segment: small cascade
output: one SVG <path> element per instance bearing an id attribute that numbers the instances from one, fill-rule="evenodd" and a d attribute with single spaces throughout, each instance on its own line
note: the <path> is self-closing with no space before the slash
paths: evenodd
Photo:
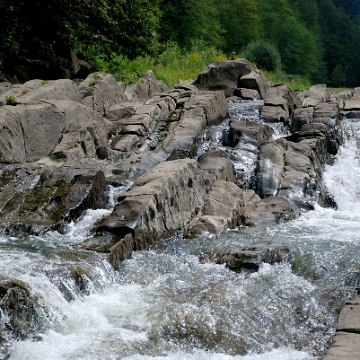
<path id="1" fill-rule="evenodd" d="M 115 204 L 116 198 L 131 187 L 133 183 L 129 182 L 117 188 L 109 186 L 109 198 L 108 209 L 87 210 L 77 223 L 71 222 L 64 233 L 49 232 L 41 236 L 32 235 L 28 237 L 19 238 L 0 235 L 1 276 L 0 281 L 0 305 L 2 334 L 0 338 L 0 359 L 7 358 L 13 340 L 41 340 L 41 334 L 48 329 L 62 327 L 61 323 L 69 316 L 69 302 L 80 301 L 84 298 L 103 290 L 107 286 L 114 283 L 116 274 L 107 259 L 107 254 L 86 251 L 78 246 L 88 238 L 93 236 L 92 229 L 97 222 L 110 213 Z"/>
<path id="2" fill-rule="evenodd" d="M 258 153 L 258 140 L 247 135 L 240 136 L 240 138 L 235 141 L 231 139 L 231 135 L 230 124 L 234 122 L 243 121 L 259 124 L 265 128 L 271 129 L 271 138 L 276 139 L 290 135 L 290 129 L 282 123 L 264 123 L 260 117 L 260 110 L 265 101 L 261 100 L 254 100 L 250 101 L 244 100 L 228 100 L 230 117 L 221 124 L 217 126 L 213 126 L 206 129 L 203 134 L 202 143 L 196 156 L 200 156 L 206 152 L 220 149 L 229 153 L 235 170 L 237 183 L 243 190 L 247 190 L 253 188 L 254 176 L 257 167 Z"/>

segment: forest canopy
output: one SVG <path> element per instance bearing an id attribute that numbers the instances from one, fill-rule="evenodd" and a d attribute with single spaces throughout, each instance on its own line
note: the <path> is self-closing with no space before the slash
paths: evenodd
<path id="1" fill-rule="evenodd" d="M 165 43 L 176 43 L 180 48 L 189 49 L 198 41 L 214 47 L 229 55 L 233 52 L 240 55 L 248 54 L 256 59 L 255 49 L 259 54 L 259 48 L 270 52 L 282 70 L 289 74 L 306 76 L 314 82 L 324 82 L 330 85 L 354 87 L 360 85 L 360 69 L 358 65 L 360 58 L 360 0 L 59 0 L 55 1 L 33 0 L 0 0 L 0 12 L 2 20 L 0 24 L 0 71 L 7 72 L 14 70 L 14 64 L 19 63 L 25 59 L 35 59 L 55 63 L 67 47 L 74 49 L 79 57 L 88 58 L 95 54 L 107 60 L 119 55 L 132 59 L 142 55 L 159 56 Z"/>

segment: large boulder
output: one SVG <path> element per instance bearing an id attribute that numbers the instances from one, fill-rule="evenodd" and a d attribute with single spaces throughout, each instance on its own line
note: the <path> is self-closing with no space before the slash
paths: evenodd
<path id="1" fill-rule="evenodd" d="M 214 63 L 208 66 L 197 78 L 194 83 L 200 90 L 223 90 L 234 89 L 239 88 L 238 83 L 240 78 L 245 75 L 249 74 L 251 72 L 256 70 L 254 66 L 246 59 L 242 58 L 237 60 L 225 60 Z"/>
<path id="2" fill-rule="evenodd" d="M 193 157 L 196 152 L 201 135 L 207 126 L 217 125 L 218 124 L 225 120 L 228 115 L 228 108 L 225 96 L 220 92 L 205 92 L 196 94 L 188 100 L 185 104 L 179 121 L 175 121 L 169 129 L 169 133 L 163 143 L 164 150 L 169 153 L 176 151 L 180 157 Z"/>
<path id="3" fill-rule="evenodd" d="M 283 196 L 268 197 L 262 200 L 253 190 L 248 190 L 243 193 L 247 216 L 249 217 L 249 222 L 257 226 L 269 226 L 285 222 L 299 218 L 300 214 L 300 210 L 294 202 Z"/>
<path id="4" fill-rule="evenodd" d="M 204 203 L 204 184 L 201 170 L 195 160 L 183 159 L 163 163 L 158 165 L 148 173 L 136 179 L 131 190 L 122 195 L 117 205 L 110 216 L 99 226 L 98 231 L 110 232 L 122 238 L 131 233 L 131 241 L 128 237 L 121 241 L 132 242 L 132 249 L 145 249 L 156 241 L 172 236 L 175 231 L 184 227 L 199 213 Z M 112 250 L 111 260 L 114 266 L 118 266 L 118 261 L 125 257 L 121 250 L 130 246 L 117 245 Z"/>
<path id="5" fill-rule="evenodd" d="M 76 85 L 74 82 L 68 79 L 63 79 L 59 80 L 49 80 L 51 81 L 33 80 L 29 81 L 21 85 L 14 85 L 12 88 L 0 95 L 0 107 L 10 102 L 6 99 L 13 96 L 15 104 L 35 104 L 42 100 L 63 100 L 80 101 L 81 99 L 80 94 Z"/>
<path id="6" fill-rule="evenodd" d="M 325 190 L 322 178 L 322 173 L 323 165 L 309 145 L 304 142 L 299 143 L 295 143 L 288 141 L 286 144 L 286 149 L 284 158 L 285 164 L 284 173 L 278 194 L 284 196 L 297 204 L 298 207 L 305 210 L 313 209 L 313 206 L 317 203 L 324 204 L 325 194 Z"/>
<path id="7" fill-rule="evenodd" d="M 92 110 L 97 112 L 103 116 L 105 116 L 113 105 L 123 102 L 126 98 L 124 94 L 124 88 L 120 87 L 116 79 L 113 75 L 109 74 L 97 73 L 89 74 L 86 79 L 79 85 L 79 91 L 82 98 L 81 102 Z"/>
<path id="8" fill-rule="evenodd" d="M 338 331 L 334 337 L 333 342 L 331 347 L 327 353 L 323 358 L 323 360 L 357 360 L 359 356 L 360 350 L 360 335 L 358 332 Z"/>
<path id="9" fill-rule="evenodd" d="M 0 82 L 0 95 L 1 95 L 6 92 L 10 90 L 13 86 L 13 84 L 3 81 L 5 82 Z"/>
<path id="10" fill-rule="evenodd" d="M 35 234 L 39 234 L 49 230 L 62 230 L 66 222 L 77 219 L 84 210 L 91 209 L 105 208 L 108 200 L 107 189 L 104 172 L 100 170 L 98 165 L 94 163 L 87 165 L 77 163 L 77 166 L 67 167 L 40 166 L 36 163 L 21 167 L 13 166 L 7 169 L 6 183 L 0 187 L 0 209 L 2 215 L 1 227 L 10 234 L 21 234 L 25 232 Z"/>
<path id="11" fill-rule="evenodd" d="M 309 124 L 303 125 L 303 131 L 300 133 L 299 142 L 294 142 L 283 139 L 274 140 L 263 144 L 260 148 L 259 160 L 259 164 L 256 176 L 256 191 L 259 196 L 263 198 L 278 196 L 283 196 L 297 204 L 298 207 L 304 210 L 312 209 L 315 204 L 326 205 L 326 190 L 322 178 L 322 173 L 325 163 L 329 163 L 330 159 L 329 151 L 326 147 L 331 147 L 328 128 L 324 125 L 319 123 L 317 124 Z"/>
<path id="12" fill-rule="evenodd" d="M 326 86 L 326 84 L 318 84 L 311 86 L 309 90 L 299 94 L 299 99 L 300 97 L 302 107 L 314 107 L 320 103 L 327 102 L 330 100 L 330 96 Z"/>
<path id="13" fill-rule="evenodd" d="M 142 103 L 153 96 L 157 93 L 162 92 L 166 92 L 168 89 L 166 85 L 161 81 L 157 80 L 152 70 L 147 71 L 139 80 L 131 84 L 127 84 L 125 89 L 124 94 L 127 100 L 131 102 L 140 102 Z"/>
<path id="14" fill-rule="evenodd" d="M 333 156 L 338 152 L 339 143 L 331 136 L 331 132 L 328 127 L 324 124 L 314 122 L 316 123 L 304 124 L 301 128 L 299 135 L 298 143 L 305 143 L 311 147 L 311 148 L 316 154 L 321 164 L 333 164 Z"/>
<path id="15" fill-rule="evenodd" d="M 230 155 L 226 152 L 222 150 L 214 150 L 216 151 L 211 151 L 204 154 L 199 157 L 198 160 L 199 165 L 203 173 L 204 178 L 204 182 L 207 189 L 211 189 L 213 183 L 218 180 L 223 180 L 227 181 L 236 182 L 234 167 L 231 161 Z"/>
<path id="16" fill-rule="evenodd" d="M 240 78 L 238 82 L 238 86 L 237 87 L 241 89 L 245 89 L 254 90 L 258 92 L 260 96 L 260 98 L 264 99 L 266 95 L 268 89 L 270 88 L 271 84 L 265 77 L 263 73 L 260 70 L 256 69 L 249 73 L 242 76 Z"/>
<path id="17" fill-rule="evenodd" d="M 17 279 L 0 279 L 0 306 L 1 320 L 0 322 L 2 326 L 0 337 L 0 344 L 1 348 L 0 352 L 0 356 L 7 352 L 6 346 L 14 340 L 21 341 L 21 340 L 30 339 L 35 340 L 40 332 L 45 330 L 46 311 L 41 306 L 36 296 L 32 292 L 29 286 Z M 6 356 L 2 359 L 7 359 L 10 357 Z"/>
<path id="18" fill-rule="evenodd" d="M 329 129 L 330 130 L 334 130 L 337 125 L 338 125 L 339 121 L 340 111 L 337 103 L 333 103 L 327 102 L 329 103 L 321 103 L 315 106 L 314 117 L 312 122 L 326 124 Z"/>
<path id="19" fill-rule="evenodd" d="M 284 174 L 284 170 L 285 162 L 284 158 L 285 150 L 282 144 L 278 141 L 270 141 L 265 143 L 260 147 L 259 156 L 258 169 L 256 178 L 257 180 L 256 182 L 257 192 L 261 198 L 265 198 L 271 196 L 276 196 L 280 188 L 282 179 Z"/>
<path id="20" fill-rule="evenodd" d="M 294 132 L 299 132 L 301 128 L 304 124 L 307 124 L 312 122 L 314 117 L 314 107 L 309 107 L 305 108 L 298 108 L 294 110 L 293 116 L 293 120 L 291 126 L 291 130 L 294 134 Z"/>
<path id="21" fill-rule="evenodd" d="M 239 187 L 232 182 L 220 180 L 213 182 L 211 191 L 207 195 L 205 201 L 203 215 L 191 223 L 185 232 L 184 236 L 192 238 L 197 237 L 206 237 L 225 233 L 227 229 L 236 227 L 245 224 L 247 219 L 246 214 L 242 191 Z"/>
<path id="22" fill-rule="evenodd" d="M 259 245 L 251 246 L 243 249 L 239 251 L 227 254 L 223 257 L 223 261 L 225 261 L 228 268 L 233 271 L 238 272 L 245 270 L 250 271 L 258 271 L 262 264 L 266 263 L 270 264 L 287 263 L 291 264 L 293 267 L 294 259 L 293 254 L 289 248 L 285 246 L 281 246 L 260 244 Z"/>
<path id="23" fill-rule="evenodd" d="M 261 110 L 261 118 L 268 122 L 279 122 L 288 123 L 294 112 L 294 110 L 300 106 L 300 102 L 296 94 L 289 88 L 285 85 L 278 86 L 274 86 L 267 90 L 266 95 L 264 102 L 264 105 Z"/>
<path id="24" fill-rule="evenodd" d="M 271 139 L 273 133 L 273 129 L 266 125 L 244 119 L 245 120 L 235 121 L 230 123 L 230 134 L 229 132 L 230 146 L 235 148 L 239 143 L 245 146 L 254 145 L 257 147 L 267 140 Z"/>
<path id="25" fill-rule="evenodd" d="M 49 104 L 44 103 L 33 105 L 4 106 L 0 108 L 0 163 L 15 163 L 36 161 L 42 157 L 50 154 L 54 149 L 61 136 L 63 130 L 65 126 L 65 118 L 63 113 Z"/>
<path id="26" fill-rule="evenodd" d="M 56 157 L 60 154 L 62 159 L 67 160 L 77 160 L 83 158 L 93 158 L 99 157 L 100 149 L 102 154 L 107 153 L 106 159 L 111 157 L 111 152 L 108 141 L 111 132 L 113 131 L 113 125 L 108 122 L 96 112 L 78 102 L 66 101 L 53 101 L 49 102 L 63 117 L 63 122 L 64 126 L 61 133 L 54 142 L 50 143 L 56 145 L 50 153 L 43 153 L 42 157 L 50 156 L 50 158 Z M 46 159 L 44 163 L 48 163 Z"/>

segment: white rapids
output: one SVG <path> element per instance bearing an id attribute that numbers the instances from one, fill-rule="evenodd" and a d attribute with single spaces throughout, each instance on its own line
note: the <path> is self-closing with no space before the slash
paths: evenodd
<path id="1" fill-rule="evenodd" d="M 52 233 L 42 237 L 31 236 L 25 240 L 0 236 L 0 272 L 3 277 L 15 278 L 27 283 L 43 308 L 44 328 L 37 338 L 10 343 L 10 360 L 116 360 L 120 359 L 133 360 L 313 360 L 323 356 L 335 332 L 337 309 L 352 293 L 353 279 L 360 273 L 360 174 L 358 142 L 360 135 L 360 125 L 356 121 L 344 120 L 345 132 L 351 135 L 339 152 L 334 165 L 326 167 L 324 176 L 327 187 L 338 205 L 338 210 L 316 207 L 314 211 L 303 214 L 299 220 L 266 229 L 253 229 L 241 228 L 210 240 L 185 240 L 179 235 L 159 243 L 150 250 L 136 252 L 132 259 L 126 260 L 118 272 L 112 271 L 105 254 L 89 254 L 75 247 L 91 235 L 90 226 L 110 210 L 89 212 L 76 224 L 71 224 L 66 234 Z M 233 273 L 224 266 L 198 262 L 202 253 L 235 250 L 256 243 L 273 243 L 287 245 L 295 254 L 295 270 L 286 264 L 262 266 L 257 273 Z M 68 266 L 84 266 L 88 271 L 87 294 L 79 294 L 72 287 L 72 283 L 61 279 L 62 269 Z M 70 295 L 70 301 L 64 299 L 64 292 L 59 290 L 60 281 Z M 5 330 L 4 319 L 0 316 L 0 329 Z M 70 256 L 74 248 L 78 250 L 75 256 Z"/>

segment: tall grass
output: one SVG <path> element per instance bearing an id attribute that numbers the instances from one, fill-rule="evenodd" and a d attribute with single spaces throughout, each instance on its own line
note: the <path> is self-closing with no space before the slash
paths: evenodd
<path id="1" fill-rule="evenodd" d="M 211 46 L 206 46 L 201 41 L 193 44 L 189 50 L 180 48 L 176 43 L 167 43 L 162 49 L 158 56 L 151 57 L 149 56 L 143 56 L 130 60 L 121 55 L 115 55 L 110 61 L 106 61 L 100 57 L 95 57 L 96 66 L 108 73 L 112 73 L 116 76 L 117 80 L 129 83 L 136 81 L 148 70 L 153 70 L 157 79 L 162 80 L 169 86 L 172 86 L 181 79 L 182 80 L 194 79 L 210 64 L 217 61 L 227 59 L 227 56 L 220 51 Z"/>
<path id="2" fill-rule="evenodd" d="M 289 75 L 284 72 L 280 70 L 275 71 L 271 72 L 264 70 L 263 71 L 263 72 L 266 78 L 271 81 L 275 84 L 282 84 L 286 85 L 294 91 L 299 92 L 309 90 L 309 89 L 312 85 L 311 81 L 307 78 L 303 76 L 299 75 Z"/>
<path id="3" fill-rule="evenodd" d="M 124 56 L 114 54 L 110 60 L 106 60 L 100 56 L 94 56 L 93 60 L 98 68 L 105 72 L 110 73 L 115 75 L 118 81 L 129 83 L 137 81 L 143 74 L 149 70 L 153 70 L 157 79 L 164 81 L 168 86 L 172 86 L 180 80 L 184 80 L 195 79 L 209 64 L 230 58 L 220 51 L 199 41 L 194 43 L 190 49 L 181 49 L 177 43 L 168 43 L 163 45 L 162 49 L 157 56 L 143 56 L 130 60 Z M 276 84 L 282 83 L 287 85 L 295 91 L 301 91 L 308 90 L 311 85 L 310 81 L 306 78 L 298 75 L 290 76 L 280 70 L 271 72 L 263 70 L 265 76 L 271 81 Z"/>

